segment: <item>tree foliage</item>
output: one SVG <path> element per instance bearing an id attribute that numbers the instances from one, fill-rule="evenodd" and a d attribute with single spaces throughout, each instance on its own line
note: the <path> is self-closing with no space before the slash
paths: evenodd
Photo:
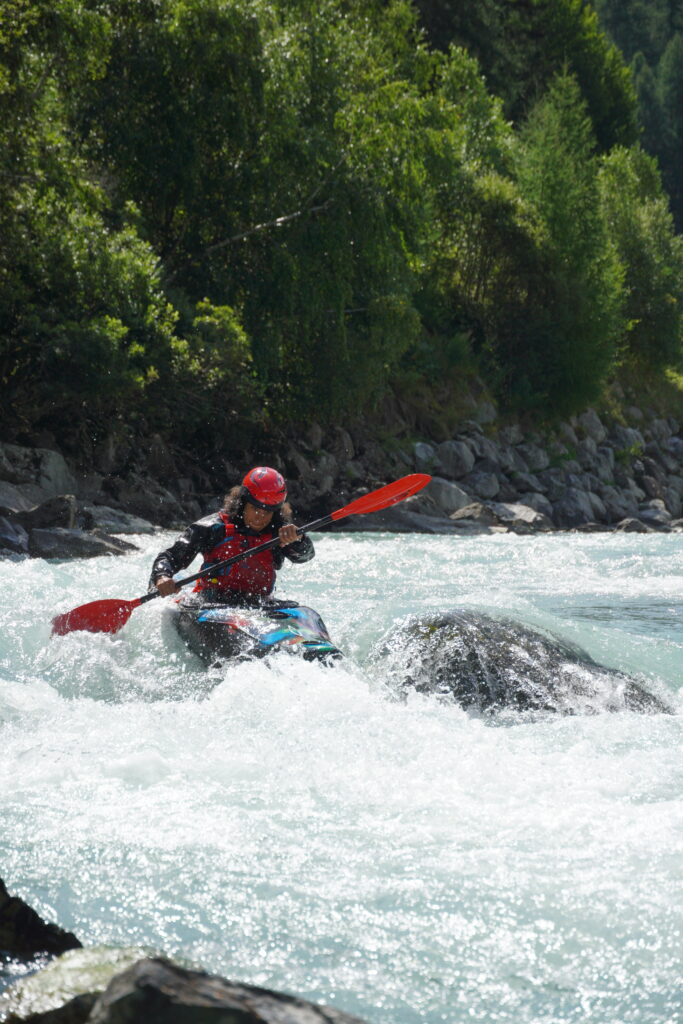
<path id="1" fill-rule="evenodd" d="M 407 371 L 442 380 L 473 358 L 504 401 L 545 411 L 571 410 L 597 393 L 619 347 L 657 365 L 679 357 L 680 255 L 654 167 L 631 145 L 633 104 L 626 70 L 587 6 L 574 0 L 484 0 L 478 5 L 420 5 L 437 49 L 423 36 L 414 5 L 405 0 L 7 0 L 0 9 L 0 371 L 4 430 L 74 425 L 74 444 L 120 420 L 141 422 L 201 451 L 313 416 L 344 420 Z M 650 84 L 670 148 L 675 151 L 678 59 L 673 41 L 661 58 L 668 70 Z M 444 36 L 465 37 L 465 12 L 471 12 L 469 52 Z M 615 207 L 615 190 L 624 193 L 624 209 Z"/>

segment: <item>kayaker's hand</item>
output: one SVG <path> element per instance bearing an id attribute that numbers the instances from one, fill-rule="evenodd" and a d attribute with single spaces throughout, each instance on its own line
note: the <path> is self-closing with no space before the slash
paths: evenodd
<path id="1" fill-rule="evenodd" d="M 156 586 L 161 596 L 168 596 L 178 591 L 179 589 L 177 585 L 173 579 L 169 577 L 161 577 L 156 582 Z"/>
<path id="2" fill-rule="evenodd" d="M 288 524 L 281 527 L 278 534 L 280 542 L 280 546 L 286 546 L 300 539 L 297 528 L 294 524 Z"/>

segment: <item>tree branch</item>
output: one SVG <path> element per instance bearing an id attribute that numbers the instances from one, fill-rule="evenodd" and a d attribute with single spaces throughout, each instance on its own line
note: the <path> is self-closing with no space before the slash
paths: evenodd
<path id="1" fill-rule="evenodd" d="M 270 228 L 278 228 L 306 214 L 313 214 L 321 212 L 331 205 L 333 199 L 329 199 L 317 206 L 303 208 L 290 214 L 254 226 L 244 231 L 219 242 L 213 244 L 206 249 L 204 253 L 208 254 L 225 247 L 235 242 L 240 241 L 255 234 Z"/>

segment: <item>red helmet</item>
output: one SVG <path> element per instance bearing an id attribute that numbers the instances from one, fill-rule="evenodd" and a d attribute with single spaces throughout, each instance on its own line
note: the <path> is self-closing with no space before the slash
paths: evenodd
<path id="1" fill-rule="evenodd" d="M 280 508 L 286 499 L 287 493 L 285 480 L 277 470 L 269 467 L 255 467 L 248 472 L 243 480 L 242 485 L 246 492 L 246 499 L 256 507 L 270 511 L 274 511 Z"/>

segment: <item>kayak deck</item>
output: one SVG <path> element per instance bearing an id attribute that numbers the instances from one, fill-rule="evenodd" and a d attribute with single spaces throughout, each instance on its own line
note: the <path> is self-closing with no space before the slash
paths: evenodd
<path id="1" fill-rule="evenodd" d="M 213 664 L 221 661 L 265 656 L 276 650 L 288 650 L 310 660 L 328 660 L 341 657 L 341 653 L 332 641 L 321 617 L 316 611 L 292 601 L 279 601 L 256 607 L 238 607 L 222 604 L 201 604 L 180 599 L 175 606 L 173 617 L 174 626 L 189 648 L 207 663 Z"/>

